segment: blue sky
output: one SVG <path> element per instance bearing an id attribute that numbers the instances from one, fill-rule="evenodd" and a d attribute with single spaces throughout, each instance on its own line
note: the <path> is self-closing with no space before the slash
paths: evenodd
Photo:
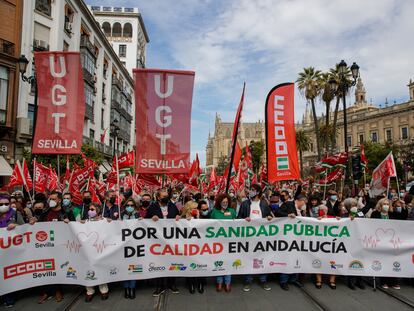
<path id="1" fill-rule="evenodd" d="M 410 78 L 414 78 L 414 1 L 406 0 L 312 0 L 220 0 L 177 0 L 173 1 L 149 0 L 136 1 L 128 0 L 85 0 L 89 4 L 115 6 L 138 7 L 142 15 L 151 41 L 147 49 L 147 67 L 196 70 L 196 78 L 192 118 L 192 157 L 198 152 L 203 164 L 205 160 L 205 148 L 209 130 L 214 131 L 215 112 L 219 112 L 224 121 L 233 121 L 244 81 L 246 81 L 246 97 L 242 121 L 249 122 L 263 120 L 265 99 L 268 92 L 274 85 L 285 82 L 295 81 L 303 67 L 312 66 L 325 71 L 343 58 L 349 65 L 356 61 L 361 68 L 361 75 L 367 91 L 367 99 L 375 105 L 384 105 L 386 97 L 389 103 L 405 101 L 409 98 L 407 84 Z M 306 103 L 296 90 L 295 111 L 295 121 L 301 121 Z M 355 99 L 350 97 L 347 103 L 353 103 Z M 319 111 L 323 110 L 322 104 L 318 104 Z"/>

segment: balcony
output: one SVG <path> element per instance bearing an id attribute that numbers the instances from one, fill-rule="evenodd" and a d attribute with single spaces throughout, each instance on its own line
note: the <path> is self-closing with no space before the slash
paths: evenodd
<path id="1" fill-rule="evenodd" d="M 129 143 L 130 141 L 130 134 L 126 131 L 122 129 L 120 129 L 119 132 L 118 137 L 123 140 Z"/>
<path id="2" fill-rule="evenodd" d="M 121 110 L 121 109 L 120 105 L 117 100 L 113 99 L 112 98 L 111 105 L 111 110 L 112 108 L 118 111 L 119 113 Z"/>
<path id="3" fill-rule="evenodd" d="M 86 118 L 92 121 L 94 120 L 94 110 L 93 106 L 91 106 L 85 103 L 85 118 Z"/>
<path id="4" fill-rule="evenodd" d="M 127 100 L 132 103 L 132 97 L 130 93 L 126 93 Z"/>
<path id="5" fill-rule="evenodd" d="M 15 51 L 15 47 L 14 43 L 8 41 L 3 39 L 0 39 L 0 53 L 2 53 L 6 54 L 10 56 L 14 56 Z"/>
<path id="6" fill-rule="evenodd" d="M 113 85 L 117 86 L 120 91 L 122 91 L 122 85 L 121 81 L 116 77 L 118 76 L 113 75 L 112 78 L 112 85 Z"/>
<path id="7" fill-rule="evenodd" d="M 90 41 L 88 37 L 89 36 L 82 35 L 84 36 L 81 36 L 80 44 L 80 48 L 86 48 L 96 59 L 95 47 Z"/>
<path id="8" fill-rule="evenodd" d="M 109 146 L 106 145 L 87 136 L 83 136 L 83 144 L 89 145 L 95 148 L 100 152 L 106 155 L 111 156 L 112 156 L 113 152 L 113 149 Z"/>
<path id="9" fill-rule="evenodd" d="M 132 117 L 125 109 L 121 107 L 119 111 L 122 116 L 124 116 L 127 121 L 130 122 L 132 121 Z"/>
<path id="10" fill-rule="evenodd" d="M 86 68 L 82 68 L 83 76 L 84 79 L 89 85 L 94 86 L 95 82 L 95 78 L 94 77 Z"/>

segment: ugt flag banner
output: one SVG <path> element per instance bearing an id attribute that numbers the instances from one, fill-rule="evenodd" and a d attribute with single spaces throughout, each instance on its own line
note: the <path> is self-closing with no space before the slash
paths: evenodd
<path id="1" fill-rule="evenodd" d="M 163 70 L 154 69 L 134 69 L 135 85 L 136 109 L 136 173 L 188 173 L 190 160 L 191 108 L 195 73 L 191 71 Z"/>
<path id="2" fill-rule="evenodd" d="M 268 182 L 270 183 L 282 180 L 296 180 L 300 178 L 300 173 L 297 154 L 296 143 L 296 133 L 294 125 L 294 83 L 285 83 L 276 86 L 270 91 L 267 97 L 265 109 L 267 162 Z"/>
<path id="3" fill-rule="evenodd" d="M 396 177 L 396 169 L 394 159 L 391 151 L 387 156 L 374 170 L 372 174 L 371 187 L 369 192 L 371 197 L 374 197 L 383 193 L 388 190 L 389 180 L 390 177 Z"/>
<path id="4" fill-rule="evenodd" d="M 38 107 L 36 125 L 32 151 L 35 154 L 77 154 L 81 152 L 82 138 L 85 109 L 84 84 L 80 62 L 80 52 L 35 52 L 35 59 L 36 73 L 38 92 Z"/>

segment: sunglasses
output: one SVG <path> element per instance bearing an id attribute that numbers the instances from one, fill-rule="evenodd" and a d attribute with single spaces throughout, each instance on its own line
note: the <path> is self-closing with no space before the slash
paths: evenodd
<path id="1" fill-rule="evenodd" d="M 9 203 L 0 203 L 0 206 L 5 206 L 9 205 Z"/>

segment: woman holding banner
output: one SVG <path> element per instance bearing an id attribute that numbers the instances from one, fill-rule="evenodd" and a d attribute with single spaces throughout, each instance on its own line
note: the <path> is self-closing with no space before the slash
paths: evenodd
<path id="1" fill-rule="evenodd" d="M 223 193 L 217 196 L 215 203 L 215 207 L 211 213 L 211 219 L 228 220 L 232 220 L 236 218 L 236 211 L 230 207 L 231 199 L 229 195 Z M 224 276 L 218 276 L 216 279 L 216 288 L 217 292 L 221 292 L 223 288 L 223 283 L 225 284 L 224 288 L 226 292 L 231 292 L 231 275 L 226 275 Z"/>

